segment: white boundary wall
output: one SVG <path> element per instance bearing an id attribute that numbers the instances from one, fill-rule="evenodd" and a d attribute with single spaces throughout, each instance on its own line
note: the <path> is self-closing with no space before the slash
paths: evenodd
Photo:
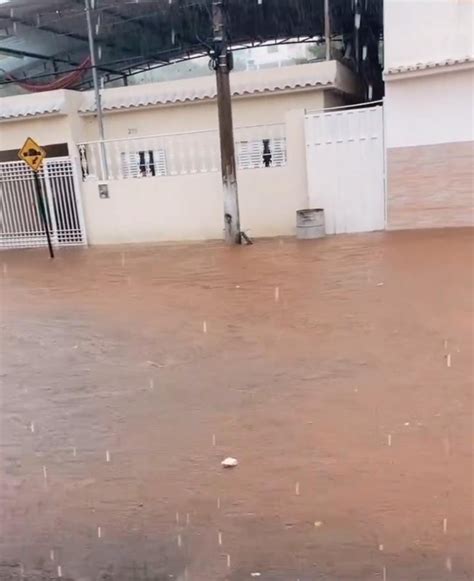
<path id="1" fill-rule="evenodd" d="M 100 244 L 192 240 L 221 239 L 223 235 L 223 199 L 220 172 L 208 172 L 173 176 L 147 177 L 140 179 L 117 179 L 103 182 L 90 178 L 82 182 L 82 190 L 86 225 L 89 243 Z M 294 235 L 296 223 L 296 210 L 307 207 L 306 165 L 304 131 L 304 110 L 289 111 L 285 117 L 286 130 L 287 162 L 284 167 L 238 170 L 239 196 L 242 228 L 251 236 Z M 98 183 L 108 183 L 110 198 L 106 199 L 99 198 Z"/>
<path id="2" fill-rule="evenodd" d="M 384 0 L 384 30 L 385 70 L 405 65 L 413 65 L 417 63 L 440 62 L 449 59 L 461 59 L 473 55 L 474 2 L 470 0 Z"/>
<path id="3" fill-rule="evenodd" d="M 472 67 L 456 71 L 437 71 L 433 74 L 398 79 L 396 75 L 386 82 L 385 113 L 386 123 L 386 148 L 393 148 L 470 141 L 474 140 L 474 63 Z"/>

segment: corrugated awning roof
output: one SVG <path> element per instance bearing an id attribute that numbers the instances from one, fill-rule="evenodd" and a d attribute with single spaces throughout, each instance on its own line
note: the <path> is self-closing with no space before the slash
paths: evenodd
<path id="1" fill-rule="evenodd" d="M 96 2 L 91 16 L 98 54 L 98 68 L 105 83 L 153 66 L 160 66 L 179 59 L 209 52 L 213 45 L 212 0 L 101 0 Z M 0 51 L 5 55 L 2 68 L 8 73 L 14 73 L 19 80 L 33 77 L 35 82 L 46 82 L 59 73 L 69 71 L 83 62 L 88 53 L 87 29 L 83 0 L 11 0 L 0 4 L 0 29 L 6 33 L 0 39 Z M 227 0 L 230 43 L 234 45 L 258 45 L 265 42 L 280 42 L 321 38 L 324 34 L 324 0 Z M 369 56 L 376 53 L 377 43 L 382 31 L 383 0 L 373 0 L 361 4 L 362 22 L 358 31 L 360 47 L 370 44 Z M 348 45 L 355 45 L 354 0 L 330 0 L 332 35 Z M 90 83 L 90 75 L 83 79 L 84 83 Z"/>

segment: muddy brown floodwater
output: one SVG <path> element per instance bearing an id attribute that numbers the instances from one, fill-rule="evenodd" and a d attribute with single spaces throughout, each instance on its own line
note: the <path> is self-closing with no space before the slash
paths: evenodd
<path id="1" fill-rule="evenodd" d="M 250 247 L 229 248 L 219 244 L 144 246 L 63 250 L 50 262 L 45 249 L 0 254 L 2 291 L 1 506 L 0 580 L 44 581 L 59 578 L 77 581 L 238 581 L 257 578 L 263 581 L 470 581 L 474 574 L 472 555 L 472 379 L 473 235 L 470 230 L 442 230 L 331 237 L 321 241 L 263 240 Z M 227 456 L 238 458 L 239 466 L 225 470 L 219 464 Z"/>

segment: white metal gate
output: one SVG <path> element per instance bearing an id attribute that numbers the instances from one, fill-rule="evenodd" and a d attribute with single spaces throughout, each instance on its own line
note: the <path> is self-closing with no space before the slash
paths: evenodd
<path id="1" fill-rule="evenodd" d="M 32 170 L 22 161 L 0 162 L 0 248 L 19 248 L 45 246 L 47 242 L 40 215 Z M 39 174 L 53 244 L 61 246 L 84 245 L 86 241 L 82 208 L 73 163 L 69 157 L 46 159 Z"/>
<path id="2" fill-rule="evenodd" d="M 307 168 L 310 208 L 323 208 L 325 212 L 326 230 L 327 234 L 371 231 L 385 229 L 385 188 L 384 167 L 383 106 L 374 106 L 369 108 L 338 110 L 305 114 L 305 127 L 307 158 Z"/>

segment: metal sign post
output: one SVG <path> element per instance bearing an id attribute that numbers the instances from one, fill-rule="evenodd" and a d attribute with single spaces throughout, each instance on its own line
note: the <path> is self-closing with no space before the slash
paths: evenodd
<path id="1" fill-rule="evenodd" d="M 48 223 L 48 214 L 46 211 L 45 205 L 42 193 L 40 180 L 37 171 L 34 171 L 34 179 L 37 197 L 40 214 L 45 232 L 46 234 L 49 251 L 50 258 L 54 258 L 54 253 L 52 245 L 50 233 Z"/>
<path id="2" fill-rule="evenodd" d="M 28 138 L 23 146 L 18 153 L 19 158 L 26 162 L 33 172 L 39 211 L 41 218 L 42 224 L 46 234 L 50 258 L 54 258 L 54 253 L 49 230 L 48 219 L 48 215 L 42 193 L 41 185 L 38 173 L 46 156 L 46 151 L 31 138 Z"/>

